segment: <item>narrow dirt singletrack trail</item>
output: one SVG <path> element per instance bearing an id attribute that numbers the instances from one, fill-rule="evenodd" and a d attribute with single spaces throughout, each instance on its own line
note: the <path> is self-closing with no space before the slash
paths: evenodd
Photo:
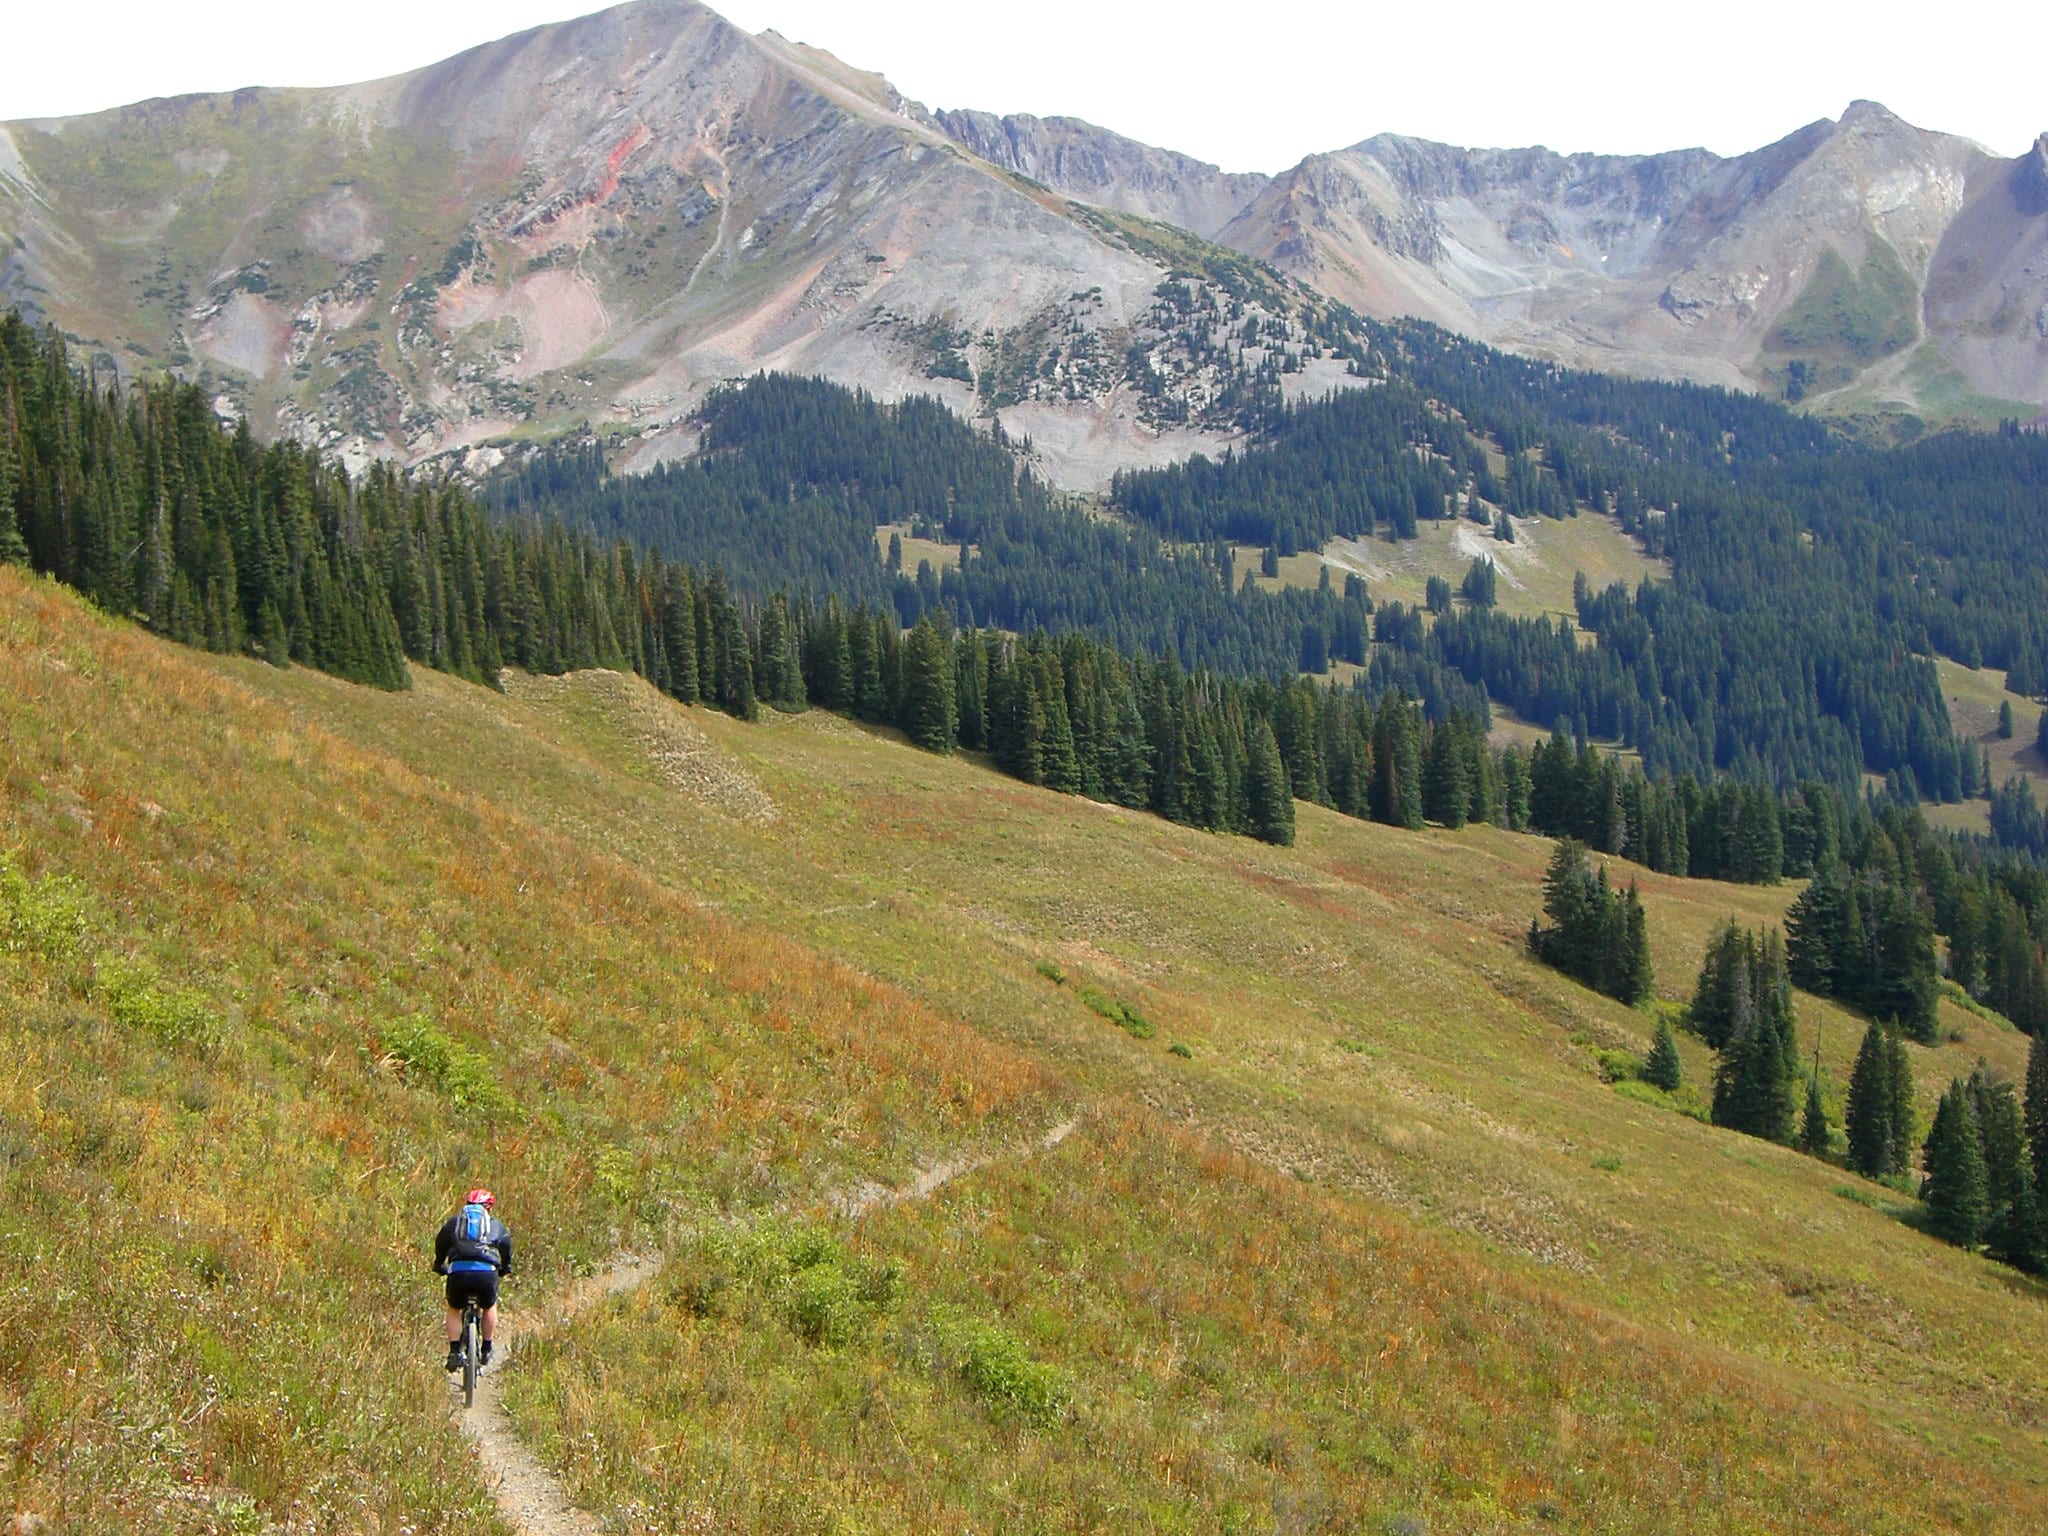
<path id="1" fill-rule="evenodd" d="M 462 1432 L 472 1441 L 501 1514 L 519 1536 L 603 1536 L 597 1518 L 571 1501 L 557 1478 L 523 1445 L 503 1407 L 503 1372 L 513 1355 L 519 1331 L 507 1316 L 500 1319 L 493 1365 L 480 1377 L 474 1406 L 456 1410 Z M 981 1153 L 938 1163 L 919 1171 L 899 1189 L 868 1181 L 826 1198 L 827 1207 L 852 1221 L 878 1208 L 927 1198 L 948 1183 L 999 1162 L 1045 1154 L 1060 1145 L 1078 1127 L 1078 1119 L 1066 1119 L 1023 1147 Z M 660 1255 L 622 1253 L 561 1293 L 542 1312 L 542 1327 L 559 1325 L 614 1296 L 630 1291 L 655 1276 L 664 1261 Z"/>
<path id="2" fill-rule="evenodd" d="M 501 1318 L 493 1364 L 479 1379 L 474 1406 L 460 1412 L 461 1429 L 473 1442 L 502 1515 L 520 1536 L 601 1536 L 597 1521 L 570 1501 L 559 1482 L 521 1442 L 503 1406 L 503 1372 L 516 1344 L 517 1330 Z M 620 1255 L 561 1294 L 552 1308 L 550 1321 L 565 1321 L 608 1297 L 628 1291 L 650 1278 L 659 1269 L 660 1258 L 649 1255 Z"/>

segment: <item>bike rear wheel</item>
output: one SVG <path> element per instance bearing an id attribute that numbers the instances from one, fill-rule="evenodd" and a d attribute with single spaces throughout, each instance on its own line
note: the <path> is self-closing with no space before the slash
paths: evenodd
<path id="1" fill-rule="evenodd" d="M 465 1307 L 462 1338 L 463 1388 L 465 1407 L 473 1406 L 480 1367 L 479 1316 L 474 1301 Z"/>

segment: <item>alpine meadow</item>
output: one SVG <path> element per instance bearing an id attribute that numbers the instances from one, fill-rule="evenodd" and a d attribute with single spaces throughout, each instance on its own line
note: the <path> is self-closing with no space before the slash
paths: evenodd
<path id="1" fill-rule="evenodd" d="M 1230 173 L 1075 121 L 929 109 L 826 53 L 680 0 L 636 0 L 365 86 L 186 96 L 0 131 L 0 1528 L 14 1536 L 681 1536 L 685 1533 L 2020 1533 L 2048 1523 L 2048 332 L 2048 150 L 2010 161 L 1862 102 L 1750 155 L 1563 156 L 1376 137 L 1274 176 Z M 459 1287 L 486 1270 L 500 1300 L 473 1406 L 458 1383 Z M 442 1280 L 434 1232 L 464 1208 L 517 1238 Z"/>

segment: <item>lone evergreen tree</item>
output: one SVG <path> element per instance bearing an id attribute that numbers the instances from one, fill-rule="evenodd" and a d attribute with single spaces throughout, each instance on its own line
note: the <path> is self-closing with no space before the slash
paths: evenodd
<path id="1" fill-rule="evenodd" d="M 1667 1092 L 1675 1091 L 1683 1083 L 1683 1068 L 1675 1037 L 1668 1018 L 1660 1018 L 1658 1028 L 1644 1070 L 1644 1080 Z"/>
<path id="2" fill-rule="evenodd" d="M 935 612 L 928 612 L 913 628 L 904 649 L 902 726 L 912 742 L 925 750 L 940 753 L 950 752 L 956 742 L 958 695 L 953 644 L 941 628 Z"/>
<path id="3" fill-rule="evenodd" d="M 2020 1268 L 2033 1267 L 2039 1234 L 2038 1209 L 2034 1196 L 2034 1174 L 2020 1103 L 2011 1083 L 1980 1060 L 1965 1085 L 1976 1121 L 1986 1176 L 1986 1214 L 1982 1237 L 1989 1255 Z"/>
<path id="4" fill-rule="evenodd" d="M 2048 1029 L 2037 1028 L 2030 1044 L 2023 1103 L 2023 1121 L 2036 1183 L 2037 1195 L 2048 1196 Z M 2040 1203 L 2048 1211 L 2048 1197 Z"/>
<path id="5" fill-rule="evenodd" d="M 1632 879 L 1623 897 L 1623 923 L 1621 961 L 1616 977 L 1615 996 L 1632 1006 L 1641 1006 L 1651 999 L 1655 987 L 1647 929 L 1647 918 L 1635 883 Z"/>
<path id="6" fill-rule="evenodd" d="M 1800 1151 L 1816 1157 L 1826 1157 L 1831 1148 L 1832 1140 L 1821 1093 L 1817 1071 L 1809 1075 L 1807 1091 L 1797 1144 Z"/>
<path id="7" fill-rule="evenodd" d="M 1849 895 L 1846 880 L 1840 866 L 1831 863 L 1819 870 L 1787 912 L 1785 924 L 1788 969 L 1792 983 L 1818 996 L 1834 996 L 1842 958 L 1839 951 Z"/>
<path id="8" fill-rule="evenodd" d="M 1848 1086 L 1845 1114 L 1849 1167 L 1873 1180 L 1884 1178 L 1902 1169 L 1892 1076 L 1894 1057 L 1886 1026 L 1873 1022 L 1867 1029 L 1855 1061 Z"/>
<path id="9" fill-rule="evenodd" d="M 1527 941 L 1533 955 L 1587 986 L 1635 1006 L 1648 999 L 1652 982 L 1645 917 L 1633 883 L 1626 891 L 1615 891 L 1603 866 L 1596 872 L 1589 867 L 1584 846 L 1568 837 L 1558 842 L 1544 880 L 1544 914 L 1551 919 L 1549 926 L 1533 920 Z"/>
<path id="10" fill-rule="evenodd" d="M 1294 803 L 1272 728 L 1262 719 L 1254 723 L 1247 746 L 1245 788 L 1250 832 L 1263 842 L 1291 847 L 1295 839 Z"/>
<path id="11" fill-rule="evenodd" d="M 1928 1208 L 1930 1229 L 1950 1243 L 1972 1248 L 1982 1237 L 1988 1217 L 1988 1182 L 1977 1119 L 1965 1082 L 1957 1078 L 1942 1097 L 1925 1146 L 1926 1175 L 1920 1194 Z"/>

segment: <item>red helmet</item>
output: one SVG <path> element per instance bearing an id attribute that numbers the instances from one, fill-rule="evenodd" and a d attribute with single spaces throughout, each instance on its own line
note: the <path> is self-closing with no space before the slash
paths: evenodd
<path id="1" fill-rule="evenodd" d="M 488 1208 L 493 1207 L 495 1202 L 492 1192 L 486 1188 L 479 1187 L 470 1190 L 465 1197 L 465 1204 L 479 1205 Z"/>

